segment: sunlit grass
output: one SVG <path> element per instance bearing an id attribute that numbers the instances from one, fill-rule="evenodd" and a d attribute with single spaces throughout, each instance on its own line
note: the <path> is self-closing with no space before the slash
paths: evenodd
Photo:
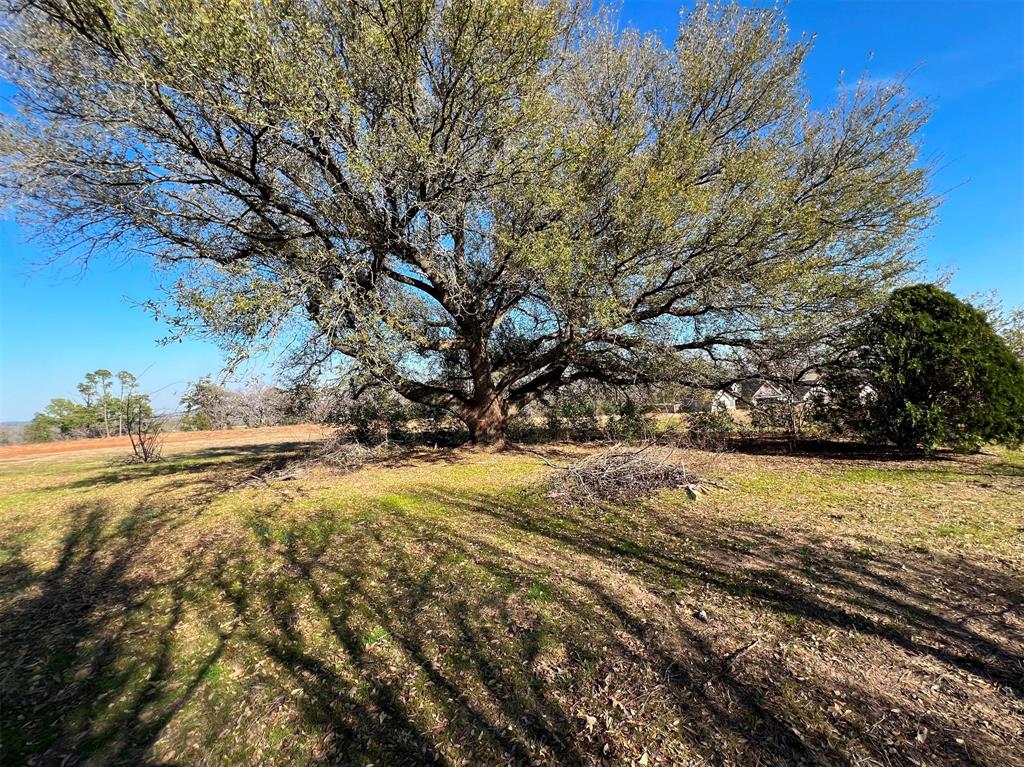
<path id="1" fill-rule="evenodd" d="M 904 665 L 911 678 L 924 673 L 908 658 L 930 658 L 937 674 L 1003 674 L 999 609 L 1020 582 L 1024 525 L 1019 451 L 945 462 L 882 462 L 688 453 L 681 457 L 723 486 L 694 502 L 667 491 L 638 507 L 577 508 L 548 501 L 540 484 L 548 468 L 535 454 L 428 451 L 345 475 L 311 467 L 290 481 L 244 482 L 277 454 L 243 448 L 180 453 L 153 467 L 115 464 L 108 458 L 57 457 L 0 464 L 1 607 L 5 644 L 4 746 L 16 758 L 76 752 L 80 764 L 151 759 L 188 764 L 310 763 L 357 755 L 356 763 L 492 763 L 502 755 L 543 764 L 602 759 L 606 742 L 624 764 L 647 752 L 679 765 L 711 756 L 707 743 L 734 742 L 748 758 L 770 755 L 747 738 L 747 725 L 715 723 L 699 696 L 722 694 L 714 705 L 736 708 L 737 721 L 772 728 L 766 713 L 829 744 L 841 738 L 844 752 L 877 759 L 917 706 L 914 688 L 865 687 L 864 727 L 837 731 L 817 696 L 851 683 L 842 675 L 867 658 Z M 956 705 L 912 714 L 953 731 L 982 719 L 1015 725 L 1010 699 L 993 692 L 984 711 Z M 722 675 L 719 658 L 759 637 L 744 679 Z M 972 619 L 953 614 L 968 609 L 994 616 L 963 634 Z M 955 763 L 924 743 L 921 761 Z M 999 754 L 998 732 L 975 747 Z M 908 711 L 879 725 L 869 712 Z M 928 655 L 939 645 L 959 648 L 951 655 Z M 7 714 L 28 707 L 36 712 L 21 720 Z M 821 677 L 807 680 L 808 662 Z"/>

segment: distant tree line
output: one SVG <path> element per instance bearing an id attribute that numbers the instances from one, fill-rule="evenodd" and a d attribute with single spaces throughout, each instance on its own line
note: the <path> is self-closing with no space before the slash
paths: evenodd
<path id="1" fill-rule="evenodd" d="M 138 378 L 125 369 L 115 374 L 101 368 L 86 374 L 76 388 L 81 399 L 55 398 L 24 427 L 24 440 L 30 442 L 42 442 L 57 439 L 72 439 L 127 435 L 131 422 L 152 417 L 152 407 L 148 395 L 138 391 Z"/>

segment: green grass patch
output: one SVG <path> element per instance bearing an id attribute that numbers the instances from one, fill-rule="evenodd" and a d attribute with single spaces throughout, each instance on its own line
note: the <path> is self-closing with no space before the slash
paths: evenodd
<path id="1" fill-rule="evenodd" d="M 534 583 L 525 591 L 525 596 L 528 601 L 535 602 L 550 602 L 553 598 L 552 589 L 548 584 L 542 583 Z"/>

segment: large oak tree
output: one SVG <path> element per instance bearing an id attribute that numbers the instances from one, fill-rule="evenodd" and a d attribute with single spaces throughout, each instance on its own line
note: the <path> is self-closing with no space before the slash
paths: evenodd
<path id="1" fill-rule="evenodd" d="M 312 371 L 342 356 L 413 401 L 446 407 L 464 419 L 476 441 L 501 441 L 507 416 L 536 399 L 580 379 L 632 385 L 685 374 L 689 366 L 767 347 L 783 338 L 816 338 L 861 312 L 909 269 L 915 236 L 934 207 L 914 138 L 927 114 L 899 85 L 840 87 L 834 108 L 811 111 L 800 74 L 810 41 L 790 42 L 779 10 L 702 5 L 683 19 L 672 48 L 563 0 L 18 0 L 8 5 L 2 30 L 5 76 L 16 84 L 19 112 L 2 123 L 2 181 L 24 217 L 66 250 L 87 253 L 112 246 L 152 255 L 175 270 L 175 321 L 216 335 L 237 350 L 277 332 L 291 339 L 294 363 Z"/>

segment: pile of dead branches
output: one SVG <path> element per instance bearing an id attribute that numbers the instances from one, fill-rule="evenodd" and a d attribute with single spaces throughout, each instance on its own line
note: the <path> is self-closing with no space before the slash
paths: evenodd
<path id="1" fill-rule="evenodd" d="M 547 495 L 560 502 L 595 505 L 605 502 L 620 503 L 634 503 L 649 497 L 659 490 L 685 488 L 693 498 L 700 492 L 699 480 L 688 473 L 684 465 L 675 458 L 673 449 L 651 444 L 640 448 L 619 446 L 585 457 L 576 463 L 560 466 L 548 462 L 554 470 L 547 483 Z"/>
<path id="2" fill-rule="evenodd" d="M 270 487 L 272 482 L 277 482 L 300 479 L 301 466 L 290 468 L 286 466 L 282 468 L 275 468 L 276 463 L 271 463 L 246 474 L 240 481 L 231 486 L 231 489 L 243 489 L 255 487 Z"/>
<path id="3" fill-rule="evenodd" d="M 351 472 L 370 464 L 382 462 L 394 457 L 400 450 L 399 446 L 390 442 L 382 442 L 373 446 L 366 445 L 352 439 L 348 433 L 342 430 L 337 430 L 326 438 L 312 453 L 308 460 L 313 463 L 327 466 L 347 472 Z"/>

